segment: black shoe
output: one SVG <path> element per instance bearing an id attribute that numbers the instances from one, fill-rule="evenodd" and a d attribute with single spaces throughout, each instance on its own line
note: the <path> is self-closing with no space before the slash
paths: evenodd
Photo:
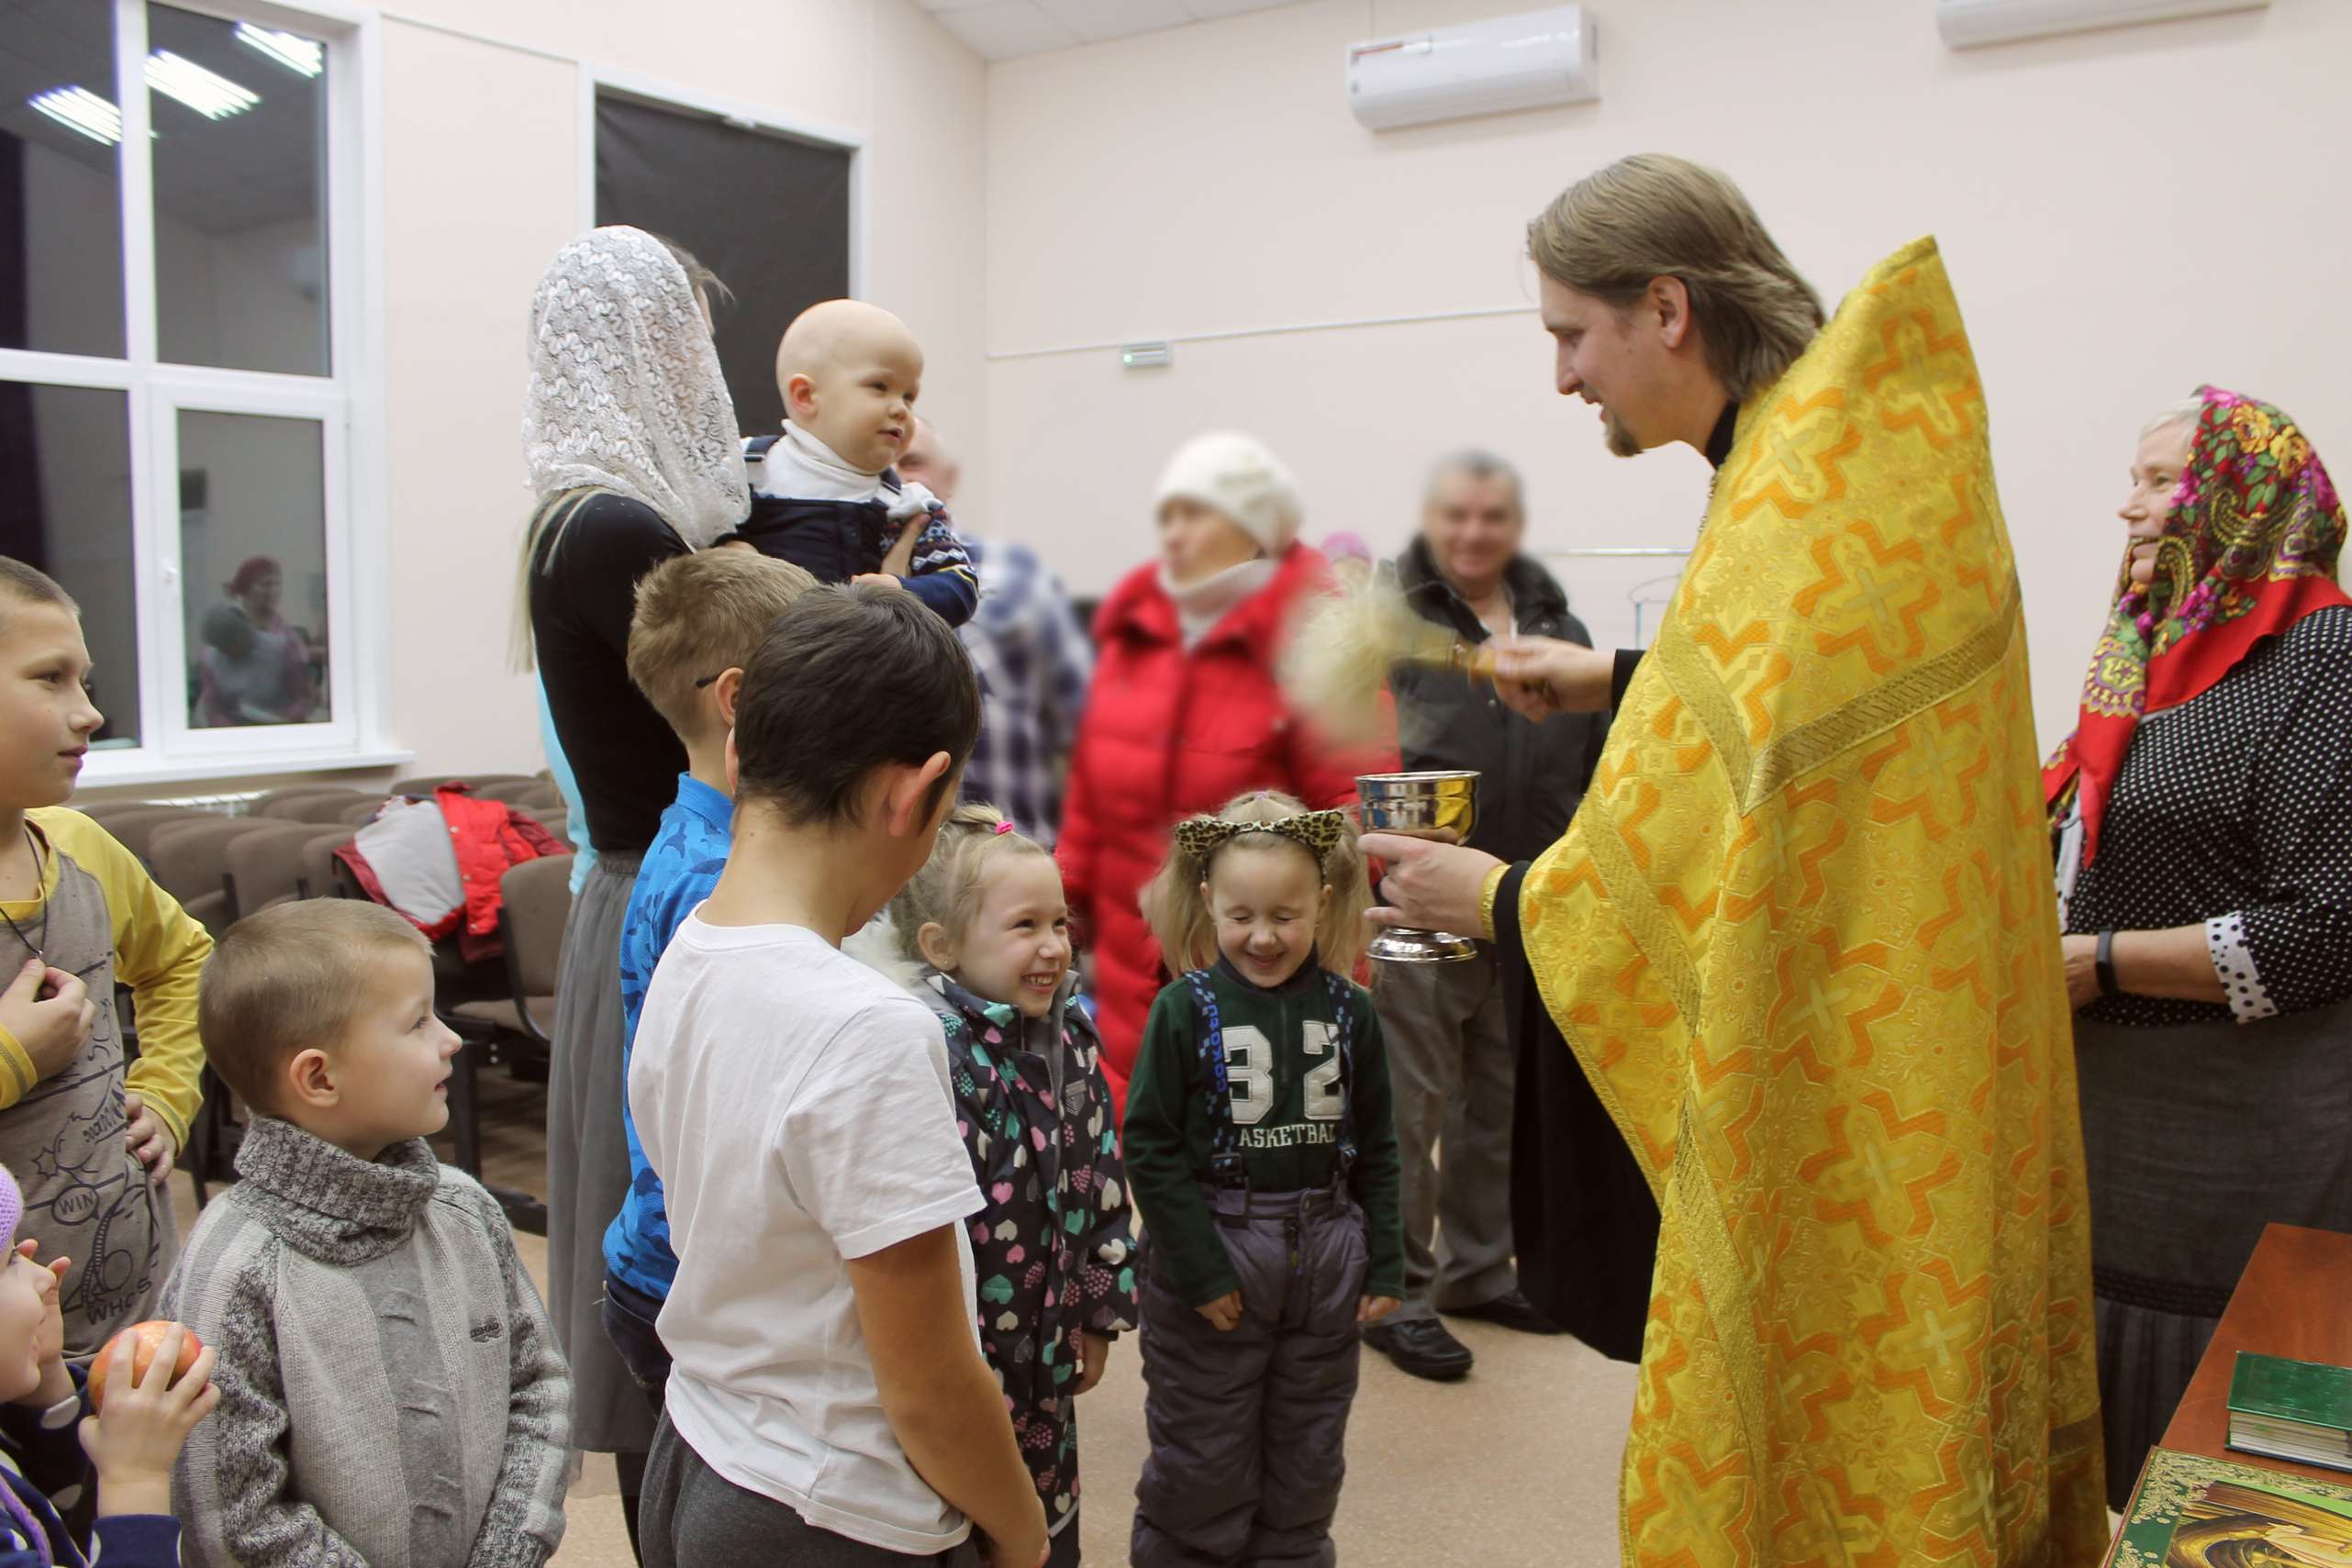
<path id="1" fill-rule="evenodd" d="M 1499 1327 L 1534 1335 L 1551 1336 L 1564 1333 L 1562 1328 L 1551 1320 L 1519 1289 L 1514 1288 L 1502 1296 L 1475 1307 L 1442 1310 L 1449 1316 L 1495 1324 Z"/>
<path id="2" fill-rule="evenodd" d="M 1467 1375 L 1474 1362 L 1474 1355 L 1434 1318 L 1414 1318 L 1403 1321 L 1371 1325 L 1363 1331 L 1364 1340 L 1389 1358 L 1405 1373 L 1426 1380 L 1443 1382 L 1456 1381 Z"/>

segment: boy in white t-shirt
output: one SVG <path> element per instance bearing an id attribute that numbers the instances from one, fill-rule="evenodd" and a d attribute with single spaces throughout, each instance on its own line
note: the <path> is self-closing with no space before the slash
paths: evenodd
<path id="1" fill-rule="evenodd" d="M 929 1562 L 953 1553 L 978 1527 L 991 1568 L 1034 1568 L 1046 1549 L 1045 1519 L 972 1318 L 975 1283 L 965 1221 L 984 1207 L 956 1124 L 942 1031 L 931 1009 L 839 950 L 926 861 L 979 726 L 977 687 L 953 631 L 918 601 L 892 587 L 815 588 L 776 620 L 743 675 L 728 760 L 737 785 L 732 847 L 715 891 L 678 929 L 652 976 L 628 1073 L 630 1103 L 647 1158 L 663 1182 L 679 1269 L 657 1328 L 674 1362 L 643 1485 L 640 1541 L 646 1568 L 756 1562 L 819 1567 Z"/>

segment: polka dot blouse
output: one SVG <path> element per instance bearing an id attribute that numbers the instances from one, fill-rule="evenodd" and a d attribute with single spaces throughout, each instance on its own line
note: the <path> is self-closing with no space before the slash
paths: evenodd
<path id="1" fill-rule="evenodd" d="M 2096 1001 L 2084 1016 L 2115 1025 L 2157 1027 L 2230 1020 L 2249 1022 L 2352 998 L 2352 608 L 2330 607 L 2306 617 L 2285 634 L 2265 642 L 2205 694 L 2141 722 L 2111 791 L 2097 860 L 2079 873 L 2066 911 L 2070 934 L 2202 926 L 2230 1000 L 2214 1004 L 2123 995 Z"/>

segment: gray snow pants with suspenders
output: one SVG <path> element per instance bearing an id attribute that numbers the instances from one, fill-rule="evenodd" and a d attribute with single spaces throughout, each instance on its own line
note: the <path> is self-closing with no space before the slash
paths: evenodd
<path id="1" fill-rule="evenodd" d="M 1365 1220 L 1342 1181 L 1329 1188 L 1277 1194 L 1204 1186 L 1241 1284 L 1244 1315 L 1236 1329 L 1221 1333 L 1174 1292 L 1154 1257 L 1142 1293 L 1142 1346 L 1150 1450 L 1138 1487 L 1130 1557 L 1136 1568 L 1329 1568 L 1337 1562 L 1330 1529 L 1344 1476 L 1344 1434 L 1358 1381 L 1361 1344 L 1355 1313 L 1369 1266 Z"/>

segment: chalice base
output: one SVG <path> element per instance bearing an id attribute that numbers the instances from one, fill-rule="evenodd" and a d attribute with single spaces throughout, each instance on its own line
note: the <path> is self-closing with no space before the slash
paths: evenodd
<path id="1" fill-rule="evenodd" d="M 1423 963 L 1463 962 L 1476 958 L 1478 945 L 1473 939 L 1445 932 L 1407 928 L 1385 929 L 1365 949 L 1370 958 L 1386 962 Z"/>

